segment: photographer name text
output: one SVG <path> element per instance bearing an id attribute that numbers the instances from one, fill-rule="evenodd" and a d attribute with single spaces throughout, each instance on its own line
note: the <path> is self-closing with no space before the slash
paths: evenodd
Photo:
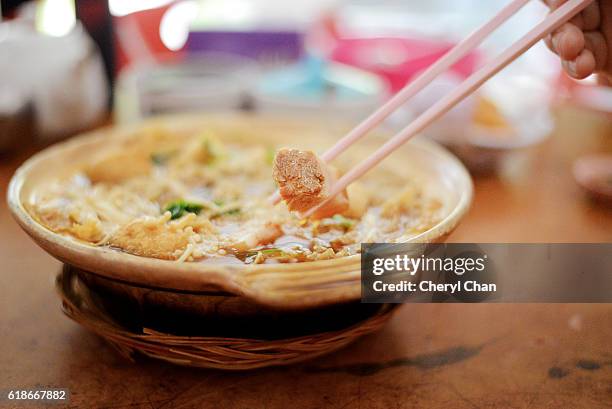
<path id="1" fill-rule="evenodd" d="M 395 283 L 387 283 L 381 280 L 376 280 L 373 284 L 372 288 L 377 292 L 414 292 L 418 291 L 425 292 L 442 292 L 450 294 L 454 294 L 462 291 L 469 292 L 493 292 L 497 291 L 497 286 L 493 283 L 481 283 L 472 280 L 468 281 L 458 281 L 454 283 L 438 283 L 431 281 L 422 281 L 418 282 L 402 281 Z"/>

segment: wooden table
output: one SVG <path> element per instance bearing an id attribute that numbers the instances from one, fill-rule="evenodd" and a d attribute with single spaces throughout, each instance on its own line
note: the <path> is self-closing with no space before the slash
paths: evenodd
<path id="1" fill-rule="evenodd" d="M 341 408 L 597 408 L 612 407 L 612 305 L 576 305 L 414 304 L 403 306 L 384 329 L 332 355 L 294 367 L 235 373 L 181 368 L 145 359 L 133 364 L 120 357 L 110 347 L 63 316 L 52 283 L 60 264 L 37 247 L 17 226 L 8 213 L 4 200 L 0 202 L 0 269 L 3 282 L 0 299 L 0 390 L 42 387 L 68 387 L 73 407 L 108 408 Z M 601 148 L 603 126 L 572 112 L 565 112 L 555 137 L 536 150 L 532 161 L 501 179 L 492 177 L 477 178 L 474 207 L 451 239 L 457 241 L 520 242 L 612 242 L 612 209 L 586 201 L 570 176 L 570 163 L 576 153 Z M 9 179 L 22 158 L 0 157 L 0 182 L 3 196 Z"/>

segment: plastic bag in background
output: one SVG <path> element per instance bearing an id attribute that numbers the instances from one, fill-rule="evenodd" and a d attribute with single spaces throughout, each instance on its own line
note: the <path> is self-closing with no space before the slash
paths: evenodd
<path id="1" fill-rule="evenodd" d="M 59 138 L 92 126 L 102 120 L 106 115 L 108 94 L 102 61 L 96 48 L 80 25 L 76 24 L 67 35 L 56 37 L 41 34 L 34 29 L 30 22 L 17 20 L 0 23 L 0 76 L 3 80 L 0 86 L 4 95 L 18 95 L 32 107 L 36 140 L 44 142 Z M 21 135 L 13 134 L 9 138 L 18 139 Z"/>

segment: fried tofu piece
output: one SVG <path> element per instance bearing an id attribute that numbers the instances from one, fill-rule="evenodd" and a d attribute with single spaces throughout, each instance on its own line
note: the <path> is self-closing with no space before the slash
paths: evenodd
<path id="1" fill-rule="evenodd" d="M 306 211 L 328 199 L 332 186 L 337 180 L 337 171 L 325 163 L 312 152 L 286 148 L 278 151 L 274 159 L 273 176 L 279 187 L 281 196 L 290 210 L 302 213 Z M 322 218 L 341 213 L 348 209 L 349 205 L 347 193 L 343 191 L 337 195 L 329 202 L 315 212 L 312 218 Z"/>
<path id="2" fill-rule="evenodd" d="M 358 219 L 362 217 L 368 209 L 370 198 L 368 192 L 363 185 L 358 182 L 354 182 L 347 187 L 347 192 L 349 203 L 349 208 L 342 215 L 352 218 Z"/>
<path id="3" fill-rule="evenodd" d="M 245 226 L 246 233 L 240 237 L 237 241 L 232 243 L 227 247 L 239 250 L 244 251 L 263 245 L 273 243 L 278 238 L 283 235 L 283 231 L 277 223 L 267 222 L 257 226 Z"/>
<path id="4" fill-rule="evenodd" d="M 122 227 L 113 235 L 109 241 L 110 245 L 120 248 L 129 253 L 141 256 L 171 260 L 177 259 L 181 251 L 185 249 L 189 243 L 189 239 L 193 234 L 193 230 L 185 229 L 181 224 L 175 223 L 167 223 L 167 217 L 161 217 L 156 219 L 142 219 L 134 221 Z"/>
<path id="5" fill-rule="evenodd" d="M 141 152 L 124 151 L 119 153 L 102 158 L 88 166 L 85 170 L 86 174 L 93 183 L 103 182 L 104 183 L 117 183 L 130 178 L 150 174 L 152 167 L 152 163 L 150 157 L 142 154 Z"/>

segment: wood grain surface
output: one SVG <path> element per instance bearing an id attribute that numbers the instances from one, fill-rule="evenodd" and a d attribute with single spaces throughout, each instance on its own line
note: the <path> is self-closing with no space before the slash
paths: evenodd
<path id="1" fill-rule="evenodd" d="M 132 363 L 118 356 L 105 342 L 82 329 L 62 315 L 52 282 L 61 265 L 37 247 L 18 227 L 0 201 L 0 390 L 61 387 L 70 389 L 69 407 L 102 408 L 388 408 L 612 408 L 612 305 L 512 304 L 414 304 L 403 306 L 384 329 L 332 355 L 294 367 L 235 373 L 182 368 L 145 359 Z M 577 154 L 611 148 L 610 122 L 563 110 L 554 137 L 530 153 L 531 158 L 517 158 L 501 177 L 477 177 L 475 201 L 470 213 L 451 239 L 455 241 L 513 242 L 612 242 L 612 208 L 588 202 L 571 178 L 571 162 Z M 11 174 L 26 155 L 0 156 L 0 184 L 3 197 Z M 0 407 L 12 405 L 1 398 Z M 20 403 L 14 407 L 37 407 Z"/>

